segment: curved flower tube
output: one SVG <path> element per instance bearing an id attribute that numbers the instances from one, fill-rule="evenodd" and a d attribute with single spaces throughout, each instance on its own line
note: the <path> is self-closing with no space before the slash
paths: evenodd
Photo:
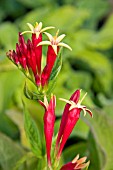
<path id="1" fill-rule="evenodd" d="M 60 100 L 64 101 L 69 104 L 67 105 L 66 105 L 64 110 L 61 122 L 60 127 L 58 134 L 56 145 L 56 148 L 58 152 L 57 156 L 58 158 L 59 159 L 65 144 L 73 129 L 80 117 L 80 114 L 83 109 L 84 115 L 85 117 L 87 111 L 92 117 L 92 113 L 88 108 L 87 110 L 86 106 L 81 105 L 81 103 L 86 95 L 86 93 L 81 100 L 79 100 L 80 96 L 80 90 L 78 90 L 71 96 L 71 100 L 61 99 Z"/>
<path id="2" fill-rule="evenodd" d="M 70 105 L 68 102 L 65 106 L 61 121 L 60 126 L 60 128 L 58 132 L 58 135 L 56 143 L 56 147 L 58 148 L 58 144 L 59 144 L 61 139 L 64 132 L 65 127 L 67 120 L 67 116 L 69 111 Z M 80 95 L 80 90 L 76 90 L 72 95 L 70 98 L 70 100 L 75 102 L 76 104 L 78 102 Z"/>
<path id="3" fill-rule="evenodd" d="M 56 101 L 56 97 L 53 95 L 52 94 L 49 104 L 45 95 L 44 98 L 44 102 L 43 102 L 39 100 L 40 104 L 45 108 L 44 121 L 44 131 L 46 143 L 46 147 L 47 155 L 48 166 L 51 167 L 51 154 L 50 156 L 51 151 L 51 147 L 53 134 L 54 130 L 55 116 L 55 111 Z"/>

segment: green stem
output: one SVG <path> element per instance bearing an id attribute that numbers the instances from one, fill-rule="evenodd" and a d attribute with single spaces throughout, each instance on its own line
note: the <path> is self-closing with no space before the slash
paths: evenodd
<path id="1" fill-rule="evenodd" d="M 59 165 L 59 160 L 55 159 L 54 165 L 53 166 L 53 170 L 57 170 Z"/>

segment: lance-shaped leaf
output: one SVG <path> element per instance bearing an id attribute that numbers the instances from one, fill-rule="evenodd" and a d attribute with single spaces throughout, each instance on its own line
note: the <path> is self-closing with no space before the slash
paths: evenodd
<path id="1" fill-rule="evenodd" d="M 94 138 L 100 149 L 101 153 L 98 154 L 100 154 L 101 158 L 100 156 L 101 169 L 104 170 L 108 170 L 113 169 L 113 160 L 112 162 L 113 156 L 113 138 L 112 134 L 113 128 L 113 121 L 109 115 L 109 111 L 108 109 L 106 113 L 105 113 L 100 109 L 95 109 L 94 111 L 93 109 L 94 116 L 93 120 L 92 120 L 87 117 L 87 123 L 90 125 L 92 134 L 93 134 Z M 94 147 L 93 144 L 92 147 Z M 103 151 L 103 156 L 102 154 Z M 92 163 L 93 165 L 93 160 Z M 99 150 L 97 151 L 99 152 Z M 90 151 L 91 153 L 91 150 Z"/>
<path id="2" fill-rule="evenodd" d="M 43 94 L 38 94 L 29 90 L 26 83 L 25 82 L 24 89 L 24 94 L 28 99 L 33 100 L 42 100 Z"/>
<path id="3" fill-rule="evenodd" d="M 16 163 L 25 153 L 23 149 L 9 138 L 3 134 L 1 132 L 0 134 L 0 169 L 5 170 L 12 170 L 13 168 L 16 164 Z"/>
<path id="4" fill-rule="evenodd" d="M 88 145 L 89 158 L 91 163 L 90 166 L 90 170 L 98 169 L 102 169 L 103 163 L 105 160 L 105 156 L 103 151 L 102 148 L 99 147 L 97 143 L 93 134 L 91 133 L 93 132 L 90 132 L 88 138 L 87 147 Z"/>
<path id="5" fill-rule="evenodd" d="M 41 141 L 39 133 L 38 128 L 35 122 L 31 117 L 29 113 L 25 107 L 24 108 L 24 123 L 26 135 L 30 144 L 32 152 L 39 158 L 40 158 L 42 154 L 41 151 Z"/>
<path id="6" fill-rule="evenodd" d="M 37 160 L 39 160 L 35 157 L 33 153 L 29 152 L 27 153 L 22 157 L 21 158 L 18 162 L 17 160 L 16 166 L 12 169 L 15 170 L 17 170 L 23 166 L 21 165 L 24 165 L 24 169 L 30 170 L 29 169 L 27 165 L 27 161 L 29 161 L 29 164 L 31 161 L 32 163 L 34 159 L 37 163 Z M 23 170 L 23 169 L 22 168 L 22 170 Z"/>

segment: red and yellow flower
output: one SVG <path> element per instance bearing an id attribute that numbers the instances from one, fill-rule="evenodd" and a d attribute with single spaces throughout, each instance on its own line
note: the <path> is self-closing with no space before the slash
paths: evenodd
<path id="1" fill-rule="evenodd" d="M 72 95 L 70 99 L 71 100 L 68 100 L 60 98 L 60 100 L 65 101 L 67 103 L 65 107 L 61 121 L 60 128 L 58 134 L 56 145 L 56 147 L 58 151 L 58 156 L 59 158 L 61 154 L 65 144 L 71 133 L 78 120 L 79 120 L 81 111 L 83 110 L 84 114 L 85 117 L 87 111 L 92 117 L 92 112 L 83 105 L 81 105 L 81 103 L 85 97 L 86 95 L 86 93 L 80 101 L 80 90 L 76 90 Z"/>
<path id="2" fill-rule="evenodd" d="M 45 108 L 44 121 L 44 131 L 46 143 L 46 148 L 47 156 L 48 166 L 51 167 L 51 154 L 50 156 L 51 152 L 51 149 L 52 139 L 54 131 L 55 115 L 56 99 L 57 98 L 53 95 L 52 95 L 49 104 L 45 95 L 44 98 L 44 102 L 43 102 L 39 100 L 40 104 Z"/>
<path id="3" fill-rule="evenodd" d="M 8 50 L 10 51 L 6 53 L 10 60 L 11 60 L 23 71 L 25 75 L 35 83 L 37 87 L 43 87 L 48 85 L 48 82 L 53 68 L 56 60 L 57 55 L 61 46 L 65 47 L 71 50 L 71 48 L 66 44 L 60 41 L 65 37 L 65 34 L 63 34 L 58 37 L 57 36 L 58 32 L 57 32 L 55 37 L 52 37 L 52 35 L 46 32 L 44 32 L 45 31 L 49 29 L 53 29 L 55 27 L 50 26 L 42 29 L 42 23 L 41 21 L 38 25 L 37 21 L 34 27 L 29 23 L 27 23 L 30 29 L 29 31 L 25 31 L 21 33 L 19 33 L 19 41 L 16 45 L 16 50 Z M 42 46 L 44 45 L 48 45 L 46 63 L 46 64 L 43 70 L 42 68 Z M 32 38 L 27 40 L 27 42 L 25 42 L 24 36 L 22 35 L 26 33 L 30 33 L 32 34 Z M 47 35 L 50 41 L 42 41 L 42 35 L 43 31 L 45 34 L 46 35 Z"/>
<path id="4" fill-rule="evenodd" d="M 86 164 L 85 162 L 87 158 L 88 157 L 84 157 L 79 159 L 79 155 L 77 155 L 73 160 L 73 161 L 68 163 L 63 166 L 62 166 L 60 170 L 81 170 L 87 167 L 88 167 L 90 162 L 88 161 Z"/>
<path id="5" fill-rule="evenodd" d="M 64 111 L 62 117 L 58 134 L 56 141 L 55 154 L 55 158 L 56 162 L 59 162 L 60 157 L 65 144 L 71 133 L 78 120 L 79 120 L 81 111 L 83 110 L 85 116 L 87 111 L 92 117 L 92 112 L 83 105 L 81 105 L 81 103 L 85 97 L 86 95 L 86 93 L 80 101 L 80 90 L 76 90 L 72 95 L 70 99 L 71 100 L 61 99 L 63 98 L 59 99 L 62 100 L 66 102 L 67 103 L 64 109 Z M 44 98 L 44 102 L 40 101 L 39 101 L 41 105 L 45 108 L 44 121 L 44 130 L 46 143 L 47 157 L 49 167 L 51 164 L 51 148 L 53 133 L 55 121 L 55 105 L 56 107 L 55 100 L 55 96 L 52 96 L 49 105 L 46 97 Z M 60 169 L 63 170 L 74 170 L 74 168 L 80 170 L 87 165 L 87 163 L 83 164 L 81 164 L 85 162 L 85 158 L 81 158 L 79 161 L 77 156 L 75 160 L 65 165 Z M 68 168 L 70 167 L 71 169 Z"/>

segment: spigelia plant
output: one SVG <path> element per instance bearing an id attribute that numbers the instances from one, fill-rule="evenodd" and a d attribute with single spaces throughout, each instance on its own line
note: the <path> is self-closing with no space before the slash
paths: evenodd
<path id="1" fill-rule="evenodd" d="M 37 164 L 35 169 L 40 170 L 78 170 L 87 169 L 89 165 L 89 160 L 87 163 L 86 160 L 88 158 L 84 157 L 79 159 L 79 154 L 70 162 L 62 166 L 61 159 L 61 155 L 65 145 L 76 124 L 80 118 L 81 111 L 83 111 L 85 117 L 87 111 L 92 118 L 92 112 L 85 106 L 81 104 L 86 95 L 86 94 L 80 99 L 81 90 L 77 89 L 72 95 L 69 100 L 61 98 L 59 100 L 66 102 L 66 104 L 62 116 L 60 126 L 58 132 L 56 136 L 54 136 L 54 128 L 56 116 L 55 117 L 56 100 L 56 96 L 51 93 L 55 83 L 57 77 L 61 69 L 62 63 L 62 48 L 65 47 L 72 51 L 70 46 L 62 42 L 61 42 L 65 36 L 65 34 L 59 35 L 59 29 L 54 37 L 49 33 L 44 31 L 55 28 L 51 26 L 42 29 L 42 22 L 38 23 L 40 24 L 36 23 L 34 27 L 30 23 L 26 24 L 29 26 L 30 30 L 19 33 L 19 41 L 16 45 L 16 50 L 9 50 L 7 53 L 8 58 L 24 73 L 27 78 L 31 80 L 38 90 L 35 93 L 28 90 L 27 85 L 25 83 L 24 93 L 26 97 L 33 100 L 35 99 L 45 110 L 43 118 L 44 125 L 43 132 L 40 134 L 37 126 L 35 122 L 31 117 L 27 110 L 25 108 L 24 117 L 25 131 L 33 153 L 37 159 Z M 46 63 L 43 69 L 42 65 L 43 47 L 44 45 L 47 45 L 47 50 Z M 26 43 L 23 34 L 30 33 L 31 35 L 31 39 L 28 39 Z M 48 37 L 49 40 L 43 40 L 43 35 Z M 45 142 L 44 144 L 43 140 L 42 134 L 44 134 Z M 17 166 L 14 168 L 16 169 L 19 167 Z"/>
<path id="2" fill-rule="evenodd" d="M 52 88 L 48 86 L 51 80 L 55 79 L 59 72 L 61 67 L 61 57 L 58 55 L 61 55 L 60 49 L 61 45 L 63 47 L 65 47 L 71 50 L 71 47 L 70 47 L 66 44 L 60 41 L 65 37 L 65 34 L 58 36 L 58 30 L 54 37 L 50 34 L 43 31 L 54 28 L 55 27 L 47 27 L 42 29 L 42 24 L 40 21 L 39 25 L 37 22 L 35 25 L 35 27 L 33 27 L 29 22 L 28 25 L 31 30 L 32 31 L 25 31 L 21 33 L 19 33 L 19 41 L 16 45 L 16 50 L 9 50 L 9 52 L 7 52 L 7 55 L 12 62 L 20 69 L 21 69 L 26 76 L 28 78 L 36 85 L 38 90 L 38 94 L 44 94 Z M 47 56 L 46 60 L 46 64 L 42 71 L 42 45 L 48 45 Z M 22 34 L 29 33 L 33 34 L 32 35 L 32 38 L 27 40 L 27 42 L 26 43 Z M 42 41 L 42 32 L 49 37 L 49 41 Z M 58 68 L 54 68 L 55 64 L 56 61 L 57 67 Z M 53 73 L 52 71 L 53 69 Z"/>

